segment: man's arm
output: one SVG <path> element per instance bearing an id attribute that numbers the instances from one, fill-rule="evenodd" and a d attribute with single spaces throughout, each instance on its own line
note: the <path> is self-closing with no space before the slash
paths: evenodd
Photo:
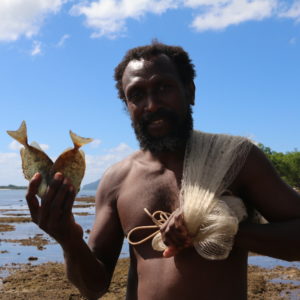
<path id="1" fill-rule="evenodd" d="M 300 194 L 295 191 L 282 180 L 264 154 L 257 147 L 253 146 L 244 166 L 231 187 L 245 202 L 260 212 L 269 222 L 268 224 L 255 224 L 248 221 L 240 224 L 238 233 L 235 238 L 235 245 L 253 252 L 286 260 L 300 260 Z M 182 210 L 176 210 L 171 216 L 161 229 L 163 240 L 168 247 L 164 252 L 164 257 L 170 257 L 175 255 L 182 249 L 193 245 L 191 238 L 187 232 L 182 215 Z"/>
<path id="2" fill-rule="evenodd" d="M 253 147 L 248 157 L 246 162 L 237 179 L 238 186 L 240 186 L 240 191 L 242 199 L 259 211 L 269 222 L 268 224 L 255 224 L 248 222 L 240 223 L 240 228 L 236 237 L 236 245 L 261 254 L 291 261 L 300 259 L 300 195 L 285 183 L 281 179 L 269 161 L 258 147 Z"/>
<path id="3" fill-rule="evenodd" d="M 124 237 L 124 235 L 119 220 L 116 204 L 116 176 L 113 176 L 113 171 L 109 170 L 102 179 L 97 191 L 95 200 L 96 204 L 96 214 L 94 224 L 89 237 L 88 247 L 84 242 L 77 240 L 74 244 L 70 244 L 64 247 L 64 254 L 65 258 L 67 275 L 70 281 L 79 289 L 81 293 L 89 299 L 97 299 L 104 294 L 108 290 L 116 263 L 120 253 Z"/>
<path id="4" fill-rule="evenodd" d="M 87 299 L 92 300 L 97 299 L 107 291 L 111 278 L 122 244 L 123 238 L 123 234 L 116 211 L 114 187 L 114 183 L 110 181 L 110 176 L 105 176 L 102 180 L 96 196 L 96 217 L 95 224 L 91 232 L 90 243 L 90 248 L 85 242 L 83 238 L 83 231 L 80 225 L 75 222 L 72 212 L 72 208 L 75 196 L 74 189 L 68 180 L 63 178 L 62 174 L 56 174 L 40 206 L 35 195 L 41 179 L 40 175 L 35 176 L 30 183 L 27 198 L 28 203 L 33 221 L 42 229 L 54 238 L 63 248 L 66 265 L 66 271 L 69 279 L 80 291 Z"/>

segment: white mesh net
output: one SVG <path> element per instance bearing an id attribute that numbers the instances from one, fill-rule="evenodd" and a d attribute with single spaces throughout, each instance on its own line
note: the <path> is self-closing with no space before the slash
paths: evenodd
<path id="1" fill-rule="evenodd" d="M 191 138 L 186 150 L 181 191 L 180 194 L 180 204 L 183 209 L 184 220 L 190 234 L 194 239 L 194 246 L 198 253 L 205 258 L 210 259 L 225 259 L 230 253 L 239 222 L 247 217 L 246 209 L 241 199 L 233 196 L 221 196 L 232 182 L 242 167 L 253 144 L 247 138 L 226 135 L 214 134 L 210 134 L 197 131 L 193 131 Z M 159 232 L 152 241 L 153 248 L 160 251 L 164 250 L 166 247 L 162 241 Z"/>

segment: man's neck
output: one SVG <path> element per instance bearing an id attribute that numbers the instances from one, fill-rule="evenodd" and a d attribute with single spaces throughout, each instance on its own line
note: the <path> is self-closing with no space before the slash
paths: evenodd
<path id="1" fill-rule="evenodd" d="M 180 168 L 182 168 L 185 154 L 185 147 L 181 148 L 174 151 L 163 151 L 155 153 L 153 153 L 147 150 L 145 152 L 149 158 L 160 162 L 164 167 L 168 169 L 173 170 Z"/>

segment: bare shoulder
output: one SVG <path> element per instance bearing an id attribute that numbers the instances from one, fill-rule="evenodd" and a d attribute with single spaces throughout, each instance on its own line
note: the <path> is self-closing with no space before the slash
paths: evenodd
<path id="1" fill-rule="evenodd" d="M 124 236 L 124 232 L 121 224 L 117 207 L 118 194 L 132 167 L 137 153 L 135 153 L 125 159 L 111 166 L 102 177 L 96 193 L 96 214 L 94 224 L 89 237 L 89 246 L 100 260 L 105 263 L 111 275 L 112 272 L 121 248 Z"/>
<path id="2" fill-rule="evenodd" d="M 295 217 L 300 217 L 300 195 L 291 187 L 283 181 L 269 160 L 261 150 L 257 146 L 253 145 L 242 169 L 237 179 L 241 192 L 242 197 L 256 208 L 269 220 L 277 221 L 294 218 Z"/>
<path id="3" fill-rule="evenodd" d="M 135 161 L 141 156 L 141 152 L 138 151 L 127 157 L 121 161 L 111 166 L 106 170 L 101 179 L 97 189 L 96 198 L 96 206 L 103 203 L 103 201 L 114 201 L 118 198 L 118 194 L 129 173 L 131 171 Z"/>

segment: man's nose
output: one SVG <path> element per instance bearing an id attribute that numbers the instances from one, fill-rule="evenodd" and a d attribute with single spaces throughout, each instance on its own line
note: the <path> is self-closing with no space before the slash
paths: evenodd
<path id="1" fill-rule="evenodd" d="M 159 96 L 154 93 L 149 93 L 147 96 L 147 102 L 145 110 L 147 110 L 149 112 L 154 112 L 158 110 L 161 106 L 161 102 L 159 98 Z"/>

